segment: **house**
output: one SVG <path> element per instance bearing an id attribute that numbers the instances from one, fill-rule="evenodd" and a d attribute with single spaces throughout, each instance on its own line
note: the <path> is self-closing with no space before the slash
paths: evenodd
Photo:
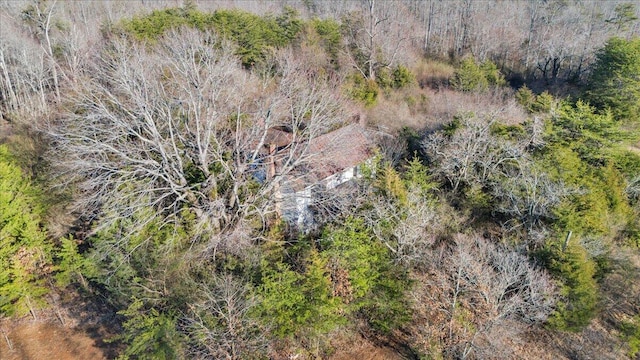
<path id="1" fill-rule="evenodd" d="M 366 129 L 357 122 L 340 128 L 310 140 L 308 144 L 307 153 L 311 155 L 303 168 L 295 169 L 289 177 L 284 179 L 278 189 L 277 197 L 278 205 L 278 211 L 283 218 L 303 229 L 316 222 L 314 218 L 314 207 L 321 196 L 336 192 L 337 188 L 351 180 L 362 176 L 362 169 L 375 155 L 375 146 L 370 140 Z M 270 145 L 273 154 L 279 146 L 285 146 L 285 134 L 273 133 L 272 138 L 279 140 Z M 274 174 L 277 163 L 271 163 L 270 170 Z"/>

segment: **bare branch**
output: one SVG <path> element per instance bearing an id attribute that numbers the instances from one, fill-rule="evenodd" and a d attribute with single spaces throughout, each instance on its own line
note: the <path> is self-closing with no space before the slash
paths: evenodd
<path id="1" fill-rule="evenodd" d="M 326 132 L 343 118 L 343 101 L 335 82 L 310 76 L 294 58 L 285 54 L 278 59 L 280 76 L 263 81 L 242 69 L 230 45 L 211 34 L 203 34 L 195 30 L 184 29 L 167 34 L 154 46 L 135 43 L 125 39 L 118 39 L 107 45 L 96 60 L 89 78 L 77 83 L 69 114 L 50 129 L 61 156 L 58 160 L 69 178 L 82 193 L 77 209 L 100 218 L 98 230 L 112 225 L 124 216 L 129 216 L 150 207 L 157 210 L 163 224 L 177 221 L 184 210 L 196 216 L 196 235 L 216 239 L 220 233 L 230 233 L 246 219 L 261 218 L 275 211 L 274 191 L 282 184 L 294 180 L 289 176 L 315 156 L 308 151 L 309 140 Z M 265 141 L 268 131 L 276 126 L 290 131 L 291 141 L 276 153 L 269 153 Z M 278 162 L 278 171 L 273 177 L 261 180 L 256 174 L 273 162 Z"/>

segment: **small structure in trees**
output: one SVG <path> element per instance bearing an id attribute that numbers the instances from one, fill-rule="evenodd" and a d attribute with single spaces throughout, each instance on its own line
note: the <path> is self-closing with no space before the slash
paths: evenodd
<path id="1" fill-rule="evenodd" d="M 329 196 L 334 197 L 337 192 L 337 188 L 351 180 L 361 177 L 365 166 L 370 163 L 374 155 L 374 146 L 364 126 L 354 123 L 309 140 L 306 145 L 309 161 L 298 167 L 284 177 L 276 190 L 277 206 L 278 214 L 291 224 L 295 224 L 299 229 L 304 229 L 318 221 L 315 217 L 324 200 Z M 268 163 L 264 170 L 258 172 L 258 177 L 266 176 L 267 181 L 278 174 L 278 170 L 287 159 L 279 154 L 286 153 L 286 149 L 291 143 L 293 137 L 285 129 L 274 128 L 269 130 L 264 143 L 264 153 L 268 159 Z"/>

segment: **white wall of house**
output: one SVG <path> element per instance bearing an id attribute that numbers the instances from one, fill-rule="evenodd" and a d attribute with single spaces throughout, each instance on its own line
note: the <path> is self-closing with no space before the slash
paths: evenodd
<path id="1" fill-rule="evenodd" d="M 323 186 L 328 190 L 332 190 L 349 181 L 363 177 L 362 166 L 372 166 L 373 160 L 369 159 L 360 164 L 330 176 L 317 183 L 295 192 L 290 186 L 284 186 L 280 189 L 281 199 L 281 215 L 290 222 L 295 222 L 299 229 L 305 229 L 314 224 L 314 217 L 311 209 L 314 199 L 313 189 L 317 186 Z"/>
<path id="2" fill-rule="evenodd" d="M 352 179 L 357 176 L 357 166 L 355 167 L 348 168 L 340 172 L 330 176 L 322 181 L 326 183 L 326 188 L 330 190 Z"/>
<path id="3" fill-rule="evenodd" d="M 302 229 L 306 226 L 305 225 L 310 223 L 314 220 L 311 212 L 310 207 L 312 203 L 312 187 L 310 186 L 302 190 L 295 193 L 295 197 L 297 216 L 296 223 L 299 228 Z"/>

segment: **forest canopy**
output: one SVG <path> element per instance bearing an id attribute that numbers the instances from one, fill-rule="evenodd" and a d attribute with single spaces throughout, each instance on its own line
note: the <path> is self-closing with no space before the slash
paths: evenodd
<path id="1" fill-rule="evenodd" d="M 88 320 L 87 310 L 106 312 L 104 345 L 119 359 L 286 359 L 333 359 L 383 353 L 388 357 L 453 359 L 574 357 L 633 358 L 639 354 L 640 272 L 640 12 L 633 2 L 531 1 L 312 1 L 236 2 L 180 1 L 85 2 L 36 0 L 0 3 L 0 328 L 10 349 L 14 326 L 27 316 L 38 322 L 54 319 L 67 328 Z"/>

